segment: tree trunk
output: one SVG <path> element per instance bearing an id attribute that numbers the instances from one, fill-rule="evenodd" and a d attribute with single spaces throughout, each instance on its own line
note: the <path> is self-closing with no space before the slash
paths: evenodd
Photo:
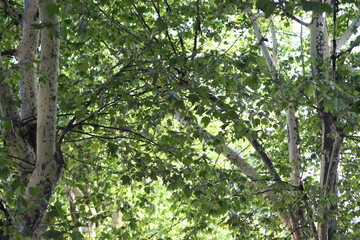
<path id="1" fill-rule="evenodd" d="M 57 182 L 61 175 L 63 167 L 63 161 L 59 145 L 56 138 L 57 122 L 57 92 L 59 61 L 59 36 L 60 24 L 58 16 L 53 12 L 57 8 L 55 0 L 42 0 L 38 6 L 37 0 L 26 0 L 24 4 L 24 12 L 22 20 L 23 34 L 21 44 L 17 50 L 23 79 L 20 83 L 20 91 L 21 107 L 20 112 L 13 103 L 14 99 L 10 84 L 1 83 L 0 90 L 0 109 L 3 115 L 10 119 L 11 127 L 3 129 L 2 133 L 11 156 L 17 165 L 20 174 L 28 183 L 25 196 L 26 203 L 22 207 L 26 209 L 23 214 L 10 217 L 10 225 L 16 220 L 22 225 L 25 234 L 35 239 L 41 239 L 42 232 L 39 228 L 48 206 L 49 201 Z M 36 51 L 38 44 L 39 31 L 32 26 L 39 23 L 38 18 L 43 26 L 41 33 L 40 80 L 37 82 Z M 0 239 L 12 238 L 12 234 L 6 236 L 1 232 Z M 21 14 L 14 14 L 20 17 Z"/>
<path id="2" fill-rule="evenodd" d="M 33 235 L 37 230 L 44 216 L 50 198 L 58 180 L 61 175 L 63 163 L 61 152 L 56 140 L 57 108 L 57 87 L 59 63 L 59 20 L 57 15 L 51 16 L 47 10 L 51 6 L 57 3 L 52 0 L 44 0 L 39 3 L 40 22 L 46 26 L 41 31 L 41 45 L 40 70 L 42 77 L 38 85 L 37 94 L 37 112 L 36 155 L 37 157 L 35 167 L 30 179 L 27 189 L 26 199 L 29 205 L 29 210 L 24 217 L 26 229 Z M 40 189 L 40 195 L 31 194 L 31 189 Z"/>

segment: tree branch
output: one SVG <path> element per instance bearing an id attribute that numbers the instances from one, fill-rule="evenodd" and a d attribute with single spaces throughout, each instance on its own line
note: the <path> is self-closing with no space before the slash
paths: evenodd
<path id="1" fill-rule="evenodd" d="M 265 43 L 265 39 L 261 32 L 260 27 L 257 20 L 257 17 L 255 17 L 250 8 L 246 5 L 245 6 L 245 12 L 248 16 L 250 20 L 256 37 L 258 41 L 258 44 L 261 50 L 271 75 L 271 76 L 275 82 L 278 82 L 279 80 L 278 70 L 274 61 L 269 52 L 268 48 Z"/>
<path id="2" fill-rule="evenodd" d="M 215 147 L 222 150 L 221 151 L 222 155 L 226 157 L 229 160 L 245 175 L 251 179 L 256 179 L 260 178 L 259 174 L 253 169 L 249 163 L 245 160 L 234 150 L 228 146 L 220 143 L 215 146 Z M 204 129 L 199 126 L 195 126 L 195 130 L 199 132 L 205 136 L 201 139 L 206 142 L 210 142 L 216 140 L 216 137 Z M 180 112 L 177 112 L 172 116 L 183 125 L 189 127 L 192 125 L 190 121 L 187 120 L 182 117 Z"/>
<path id="3" fill-rule="evenodd" d="M 338 39 L 336 39 L 336 49 L 341 49 L 345 43 L 349 40 L 352 35 L 357 32 L 357 29 L 360 25 L 360 13 L 358 13 L 358 14 L 355 19 L 354 19 L 350 25 Z M 331 50 L 332 48 L 334 46 L 331 46 Z"/>
<path id="4" fill-rule="evenodd" d="M 273 45 L 273 52 L 272 57 L 274 65 L 276 70 L 279 71 L 279 64 L 277 54 L 278 40 L 277 42 L 276 31 L 275 26 L 272 18 L 270 18 L 270 28 L 271 34 Z"/>
<path id="5" fill-rule="evenodd" d="M 285 15 L 291 19 L 295 21 L 304 26 L 308 27 L 310 24 L 311 23 L 307 23 L 298 18 L 287 11 L 286 10 L 284 6 L 285 5 L 279 4 L 280 8 Z"/>
<path id="6" fill-rule="evenodd" d="M 337 180 L 338 176 L 338 169 L 340 152 L 343 141 L 344 136 L 340 133 L 337 133 L 336 136 L 333 146 L 332 152 L 331 154 L 329 167 L 328 172 L 327 174 L 325 195 L 327 195 L 335 190 Z"/>
<path id="7" fill-rule="evenodd" d="M 275 181 L 281 182 L 281 179 L 271 160 L 267 154 L 264 149 L 259 142 L 255 139 L 253 139 L 247 138 L 248 140 L 251 144 L 260 157 L 263 162 L 265 166 L 269 171 L 271 175 L 273 175 Z"/>
<path id="8" fill-rule="evenodd" d="M 197 0 L 196 3 L 196 18 L 194 24 L 194 30 L 195 32 L 194 37 L 193 48 L 191 58 L 191 60 L 195 60 L 194 59 L 197 53 L 197 48 L 198 36 L 201 30 L 200 12 L 200 0 Z"/>

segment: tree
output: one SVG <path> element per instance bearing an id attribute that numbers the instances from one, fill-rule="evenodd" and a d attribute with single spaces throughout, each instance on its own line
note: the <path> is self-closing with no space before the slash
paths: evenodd
<path id="1" fill-rule="evenodd" d="M 18 206 L 16 215 L 11 216 L 3 202 L 2 207 L 7 220 L 2 225 L 9 228 L 17 222 L 22 226 L 20 230 L 35 237 L 42 220 L 54 188 L 61 174 L 63 164 L 60 150 L 57 146 L 56 136 L 57 114 L 57 86 L 59 62 L 59 22 L 56 11 L 56 1 L 43 1 L 39 4 L 35 1 L 27 1 L 24 5 L 24 13 L 20 16 L 9 2 L 2 1 L 3 8 L 13 19 L 14 23 L 22 26 L 22 41 L 17 50 L 19 68 L 22 73 L 22 80 L 20 84 L 20 93 L 21 109 L 20 114 L 15 104 L 16 100 L 11 87 L 2 76 L 1 91 L 1 111 L 9 125 L 3 127 L 3 138 L 10 155 L 14 160 L 19 178 L 26 186 L 26 190 L 22 196 L 23 203 Z M 39 30 L 35 28 L 35 24 L 41 28 L 40 48 L 41 47 L 39 78 L 37 78 L 36 52 L 38 47 Z M 3 234 L 7 235 L 7 231 L 3 229 Z M 2 63 L 2 73 L 5 69 Z"/>
<path id="2" fill-rule="evenodd" d="M 336 1 L 168 1 L 42 1 L 28 0 L 22 5 L 15 1 L 2 0 L 2 46 L 0 103 L 3 145 L 1 176 L 1 239 L 67 239 L 97 238 L 144 239 L 160 238 L 203 239 L 224 237 L 240 239 L 349 239 L 359 237 L 358 210 L 359 184 L 358 168 L 359 116 L 358 53 L 354 50 L 359 43 L 357 28 L 360 23 L 360 14 L 355 1 L 340 3 Z"/>

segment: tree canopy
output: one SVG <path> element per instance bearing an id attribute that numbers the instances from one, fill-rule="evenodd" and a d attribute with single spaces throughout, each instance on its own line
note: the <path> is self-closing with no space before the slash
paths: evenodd
<path id="1" fill-rule="evenodd" d="M 359 173 L 360 83 L 359 33 L 360 13 L 358 0 L 314 0 L 280 1 L 274 0 L 182 0 L 94 1 L 32 0 L 18 1 L 0 0 L 1 43 L 0 82 L 1 163 L 0 168 L 0 239 L 312 239 L 316 240 L 357 239 L 360 235 L 360 177 Z"/>

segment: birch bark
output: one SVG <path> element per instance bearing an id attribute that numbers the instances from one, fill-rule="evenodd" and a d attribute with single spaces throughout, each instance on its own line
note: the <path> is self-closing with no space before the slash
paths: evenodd
<path id="1" fill-rule="evenodd" d="M 26 199 L 28 203 L 29 209 L 23 217 L 25 221 L 26 229 L 34 239 L 40 239 L 38 228 L 41 223 L 47 208 L 48 203 L 54 189 L 62 171 L 63 162 L 60 150 L 56 140 L 57 108 L 57 90 L 59 62 L 59 46 L 60 44 L 58 36 L 60 28 L 59 24 L 59 19 L 57 15 L 51 15 L 47 9 L 51 6 L 55 6 L 56 1 L 52 0 L 44 0 L 39 3 L 39 14 L 41 23 L 45 26 L 41 31 L 41 45 L 40 68 L 41 80 L 38 85 L 37 94 L 37 112 L 36 155 L 37 157 L 35 167 L 29 182 L 27 189 Z M 40 195 L 31 194 L 31 189 L 36 189 L 40 190 Z"/>
<path id="2" fill-rule="evenodd" d="M 23 81 L 20 82 L 21 115 L 20 116 L 21 120 L 28 124 L 35 122 L 36 114 L 36 86 L 37 72 L 36 55 L 38 44 L 39 30 L 34 28 L 33 24 L 39 24 L 38 15 L 38 4 L 37 0 L 26 0 L 24 4 L 23 27 L 22 42 L 18 50 L 19 59 L 20 67 L 23 73 Z"/>

